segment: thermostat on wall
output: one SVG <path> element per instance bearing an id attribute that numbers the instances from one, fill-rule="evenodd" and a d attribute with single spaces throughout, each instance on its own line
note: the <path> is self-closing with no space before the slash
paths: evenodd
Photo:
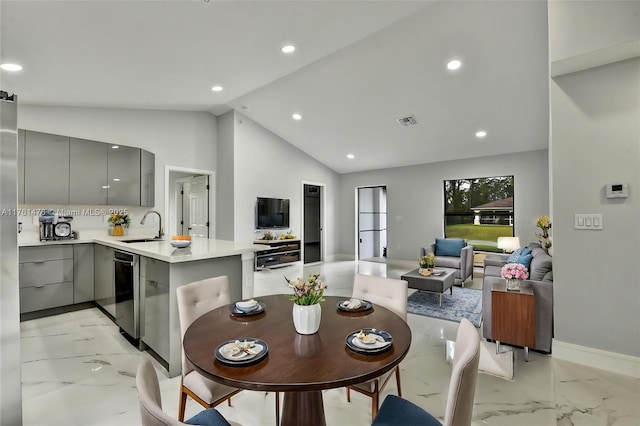
<path id="1" fill-rule="evenodd" d="M 606 184 L 606 198 L 624 198 L 628 197 L 628 184 Z"/>

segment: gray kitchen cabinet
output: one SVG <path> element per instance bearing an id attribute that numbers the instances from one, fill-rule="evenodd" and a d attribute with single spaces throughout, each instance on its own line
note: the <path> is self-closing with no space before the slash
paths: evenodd
<path id="1" fill-rule="evenodd" d="M 101 205 L 107 204 L 107 193 L 109 186 L 107 178 L 108 150 L 110 145 L 105 143 L 75 138 L 70 138 L 69 203 L 74 204 Z"/>
<path id="2" fill-rule="evenodd" d="M 141 170 L 140 174 L 141 178 L 141 193 L 140 206 L 147 207 L 153 207 L 155 204 L 155 155 L 152 153 L 145 150 L 141 150 Z"/>
<path id="3" fill-rule="evenodd" d="M 25 146 L 26 130 L 18 130 L 18 167 L 17 165 L 18 173 L 17 179 L 18 187 L 18 204 L 24 204 L 24 176 L 25 170 L 24 166 L 25 158 Z"/>
<path id="4" fill-rule="evenodd" d="M 26 131 L 25 138 L 25 150 L 24 185 L 25 191 L 24 202 L 28 204 L 42 204 L 46 203 L 61 204 L 69 204 L 69 137 L 32 131 Z"/>
<path id="5" fill-rule="evenodd" d="M 97 243 L 94 247 L 94 296 L 96 303 L 100 306 L 107 312 L 115 318 L 115 291 L 114 268 L 113 262 L 114 256 L 114 249 Z"/>
<path id="6" fill-rule="evenodd" d="M 139 148 L 19 129 L 18 134 L 18 202 L 22 204 L 26 203 L 41 204 L 49 203 L 54 204 L 107 205 L 151 207 L 155 205 L 155 154 Z"/>
<path id="7" fill-rule="evenodd" d="M 19 277 L 20 299 L 20 313 L 24 313 L 73 304 L 73 281 L 74 277 L 73 260 L 73 247 L 69 245 L 57 245 L 53 246 L 33 247 L 20 247 L 19 252 Z"/>
<path id="8" fill-rule="evenodd" d="M 170 297 L 169 274 L 169 263 L 141 256 L 140 261 L 140 282 L 143 290 L 141 314 L 141 338 L 144 343 L 166 361 L 170 359 L 170 328 L 169 315 Z"/>
<path id="9" fill-rule="evenodd" d="M 94 300 L 94 244 L 73 244 L 73 270 L 74 296 L 73 303 L 80 303 Z"/>
<path id="10" fill-rule="evenodd" d="M 140 170 L 141 149 L 125 146 L 112 145 L 108 153 L 108 171 L 107 173 L 109 184 L 107 203 L 111 205 L 139 206 L 141 201 L 141 194 L 140 185 L 141 181 Z"/>

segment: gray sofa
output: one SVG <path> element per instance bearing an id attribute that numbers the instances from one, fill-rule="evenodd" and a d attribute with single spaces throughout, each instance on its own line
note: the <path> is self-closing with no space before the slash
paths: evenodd
<path id="1" fill-rule="evenodd" d="M 450 268 L 456 270 L 454 277 L 462 281 L 462 286 L 464 287 L 465 280 L 470 277 L 473 279 L 473 246 L 467 245 L 465 240 L 465 245 L 462 249 L 459 256 L 440 256 L 436 254 L 436 248 L 436 244 L 434 243 L 427 247 L 420 248 L 420 257 L 424 256 L 431 253 L 435 254 L 435 267 Z"/>
<path id="2" fill-rule="evenodd" d="M 530 288 L 534 291 L 536 318 L 536 346 L 531 348 L 542 352 L 551 353 L 551 347 L 553 335 L 553 282 L 552 259 L 538 243 L 531 243 L 527 246 L 532 249 L 533 256 L 529 270 L 529 279 L 521 282 L 521 288 Z M 491 288 L 493 283 L 505 281 L 501 276 L 501 269 L 507 262 L 508 255 L 492 254 L 486 257 L 484 264 L 484 272 L 482 301 L 483 335 L 487 340 L 492 340 L 492 326 L 491 305 L 492 301 Z"/>

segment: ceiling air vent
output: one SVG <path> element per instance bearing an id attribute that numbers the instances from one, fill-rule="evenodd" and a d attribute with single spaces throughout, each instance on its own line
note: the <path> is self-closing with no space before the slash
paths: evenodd
<path id="1" fill-rule="evenodd" d="M 403 127 L 407 127 L 412 126 L 417 124 L 417 120 L 416 120 L 415 116 L 406 116 L 408 117 L 397 118 L 396 121 L 399 124 Z"/>

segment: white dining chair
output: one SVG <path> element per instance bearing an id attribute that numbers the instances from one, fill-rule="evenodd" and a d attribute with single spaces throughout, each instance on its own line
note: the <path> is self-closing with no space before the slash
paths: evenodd
<path id="1" fill-rule="evenodd" d="M 369 301 L 386 308 L 390 310 L 400 317 L 406 322 L 407 317 L 408 281 L 375 276 L 357 274 L 354 278 L 354 285 L 351 297 Z M 394 369 L 372 380 L 366 382 L 353 385 L 347 387 L 347 401 L 351 401 L 351 390 L 355 391 L 368 396 L 372 398 L 372 421 L 377 413 L 379 405 L 379 396 L 393 375 L 395 374 L 398 395 L 402 396 L 399 365 L 394 368 Z"/>
<path id="2" fill-rule="evenodd" d="M 230 303 L 229 285 L 228 276 L 220 276 L 183 285 L 177 288 L 177 303 L 181 333 L 181 343 L 187 329 L 195 319 L 212 310 Z M 231 407 L 231 397 L 241 390 L 212 381 L 195 371 L 192 365 L 185 356 L 183 347 L 182 352 L 182 371 L 178 417 L 180 421 L 184 420 L 187 395 L 206 408 L 212 408 L 227 399 Z"/>
<path id="3" fill-rule="evenodd" d="M 452 370 L 444 418 L 444 426 L 469 426 L 472 419 L 474 400 L 480 354 L 480 339 L 478 330 L 467 319 L 463 319 L 458 329 L 454 353 Z M 419 425 L 423 426 L 442 425 L 437 419 L 426 411 L 411 402 L 393 395 L 387 395 L 371 426 Z"/>
<path id="4" fill-rule="evenodd" d="M 163 411 L 159 384 L 156 372 L 151 361 L 147 358 L 139 365 L 136 376 L 136 386 L 138 393 L 142 426 L 177 426 L 187 424 L 209 426 L 241 426 L 233 422 L 228 422 L 216 409 L 212 408 L 202 411 L 183 423 L 171 417 Z"/>

